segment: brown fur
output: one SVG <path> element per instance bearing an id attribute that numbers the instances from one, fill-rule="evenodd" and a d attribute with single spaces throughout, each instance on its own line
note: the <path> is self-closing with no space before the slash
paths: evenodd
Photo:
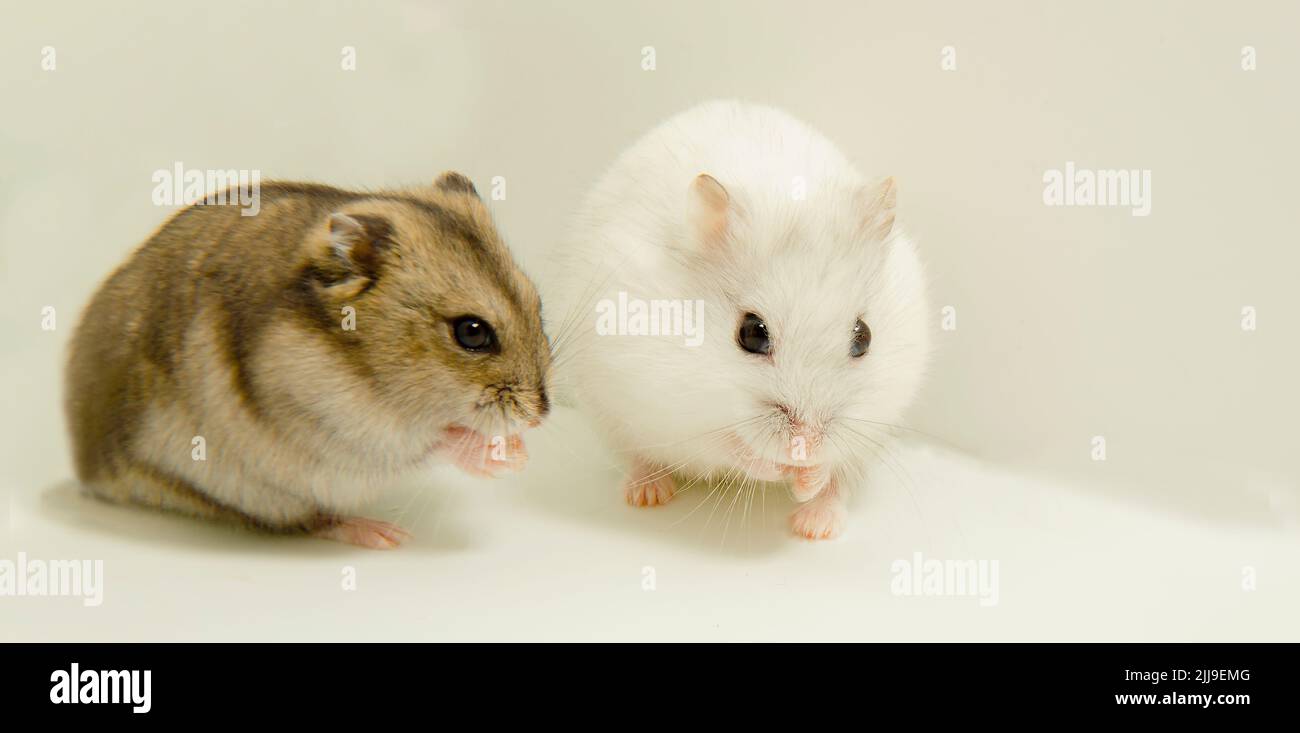
<path id="1" fill-rule="evenodd" d="M 288 532 L 316 528 L 358 503 L 397 472 L 422 462 L 445 427 L 457 424 L 504 434 L 545 415 L 549 348 L 540 322 L 540 302 L 532 283 L 518 270 L 472 185 L 460 174 L 445 174 L 434 187 L 362 194 L 314 184 L 280 183 L 262 185 L 260 214 L 243 218 L 235 205 L 196 205 L 179 212 L 130 257 L 93 296 L 73 339 L 67 372 L 66 405 L 78 475 L 97 495 Z M 468 314 L 489 320 L 501 341 L 498 353 L 471 353 L 456 345 L 450 321 Z M 330 214 L 341 213 L 363 226 L 345 255 L 331 245 Z M 193 436 L 206 439 L 207 461 L 189 456 Z M 344 305 L 355 309 L 356 330 L 342 328 Z"/>

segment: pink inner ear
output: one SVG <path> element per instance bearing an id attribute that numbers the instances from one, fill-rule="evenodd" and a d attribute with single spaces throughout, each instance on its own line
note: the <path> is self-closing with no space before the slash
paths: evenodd
<path id="1" fill-rule="evenodd" d="M 329 216 L 328 223 L 330 234 L 339 237 L 345 237 L 362 232 L 362 224 L 354 218 L 346 214 L 340 213 L 333 213 Z"/>
<path id="2" fill-rule="evenodd" d="M 328 224 L 329 238 L 333 254 L 343 263 L 352 264 L 353 250 L 357 242 L 364 239 L 364 229 L 361 223 L 349 215 L 338 213 L 329 215 Z"/>
<path id="3" fill-rule="evenodd" d="M 333 213 L 328 220 L 331 246 L 335 257 L 359 275 L 373 277 L 377 271 L 379 264 L 379 252 L 380 242 L 390 230 L 390 226 L 383 218 L 363 214 L 351 215 L 340 213 Z"/>
<path id="4" fill-rule="evenodd" d="M 894 177 L 889 177 L 877 185 L 865 187 L 860 196 L 864 206 L 863 225 L 864 232 L 873 239 L 885 239 L 891 232 L 895 222 L 895 213 L 897 197 Z"/>
<path id="5" fill-rule="evenodd" d="M 719 243 L 725 238 L 730 210 L 730 196 L 721 183 L 706 173 L 700 173 L 692 183 L 689 196 L 692 222 L 699 236 L 706 242 Z"/>

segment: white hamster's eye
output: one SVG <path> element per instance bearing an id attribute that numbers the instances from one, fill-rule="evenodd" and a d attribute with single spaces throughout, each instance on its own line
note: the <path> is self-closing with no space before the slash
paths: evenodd
<path id="1" fill-rule="evenodd" d="M 770 339 L 766 325 L 758 316 L 752 313 L 747 313 L 743 316 L 738 333 L 738 343 L 741 348 L 748 352 L 761 355 L 766 355 L 770 353 L 771 347 Z"/>
<path id="2" fill-rule="evenodd" d="M 855 358 L 863 356 L 867 352 L 871 339 L 871 332 L 867 325 L 860 319 L 858 319 L 853 330 L 853 338 L 850 349 L 850 355 Z"/>
<path id="3" fill-rule="evenodd" d="M 494 330 L 488 322 L 476 316 L 464 316 L 454 321 L 452 325 L 455 338 L 458 344 L 463 348 L 469 351 L 486 351 L 494 349 L 496 341 Z"/>

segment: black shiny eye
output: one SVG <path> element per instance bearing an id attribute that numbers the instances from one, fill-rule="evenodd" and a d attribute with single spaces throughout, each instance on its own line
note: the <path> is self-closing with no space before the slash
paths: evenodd
<path id="1" fill-rule="evenodd" d="M 738 331 L 738 343 L 742 349 L 751 353 L 765 355 L 769 353 L 771 349 L 770 338 L 765 323 L 756 315 L 752 313 L 746 313 L 743 318 Z"/>
<path id="2" fill-rule="evenodd" d="M 469 351 L 484 351 L 492 348 L 496 340 L 494 331 L 488 322 L 476 316 L 465 316 L 456 320 L 453 324 L 453 332 L 459 345 Z"/>
<path id="3" fill-rule="evenodd" d="M 871 331 L 863 321 L 858 319 L 853 330 L 853 339 L 851 343 L 850 354 L 853 357 L 861 357 L 867 352 L 871 339 Z"/>

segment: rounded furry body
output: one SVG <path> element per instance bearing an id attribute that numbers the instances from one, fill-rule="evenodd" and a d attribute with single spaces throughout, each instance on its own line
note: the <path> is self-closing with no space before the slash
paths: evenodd
<path id="1" fill-rule="evenodd" d="M 769 480 L 792 480 L 797 499 L 808 502 L 794 515 L 795 530 L 807 536 L 832 537 L 843 527 L 843 497 L 859 482 L 884 426 L 895 424 L 919 387 L 929 348 L 928 310 L 921 267 L 912 243 L 894 226 L 894 183 L 868 184 L 829 141 L 803 123 L 776 109 L 737 102 L 710 102 L 684 112 L 655 128 L 624 152 L 589 193 L 564 248 L 566 310 L 563 380 L 630 462 L 626 496 L 635 505 L 668 501 L 680 481 L 721 481 L 733 486 Z M 631 335 L 598 328 L 611 302 L 702 304 L 702 333 L 697 340 L 673 333 Z M 737 344 L 737 328 L 747 313 L 762 317 L 771 339 L 771 354 L 748 353 Z M 870 327 L 870 347 L 860 359 L 848 353 L 857 318 Z"/>
<path id="2" fill-rule="evenodd" d="M 466 448 L 470 428 L 508 435 L 545 414 L 549 347 L 542 331 L 537 293 L 515 265 L 467 178 L 448 173 L 434 187 L 362 194 L 313 184 L 266 184 L 261 189 L 261 211 L 247 218 L 234 206 L 196 204 L 178 213 L 136 251 L 93 296 L 73 337 L 67 370 L 66 407 L 78 476 L 93 493 L 111 500 L 133 502 L 280 531 L 332 531 L 380 486 L 438 454 Z M 453 343 L 447 319 L 473 313 L 496 324 L 500 354 L 467 354 Z M 385 546 L 401 536 L 372 522 L 371 528 L 344 525 L 349 541 Z"/>

